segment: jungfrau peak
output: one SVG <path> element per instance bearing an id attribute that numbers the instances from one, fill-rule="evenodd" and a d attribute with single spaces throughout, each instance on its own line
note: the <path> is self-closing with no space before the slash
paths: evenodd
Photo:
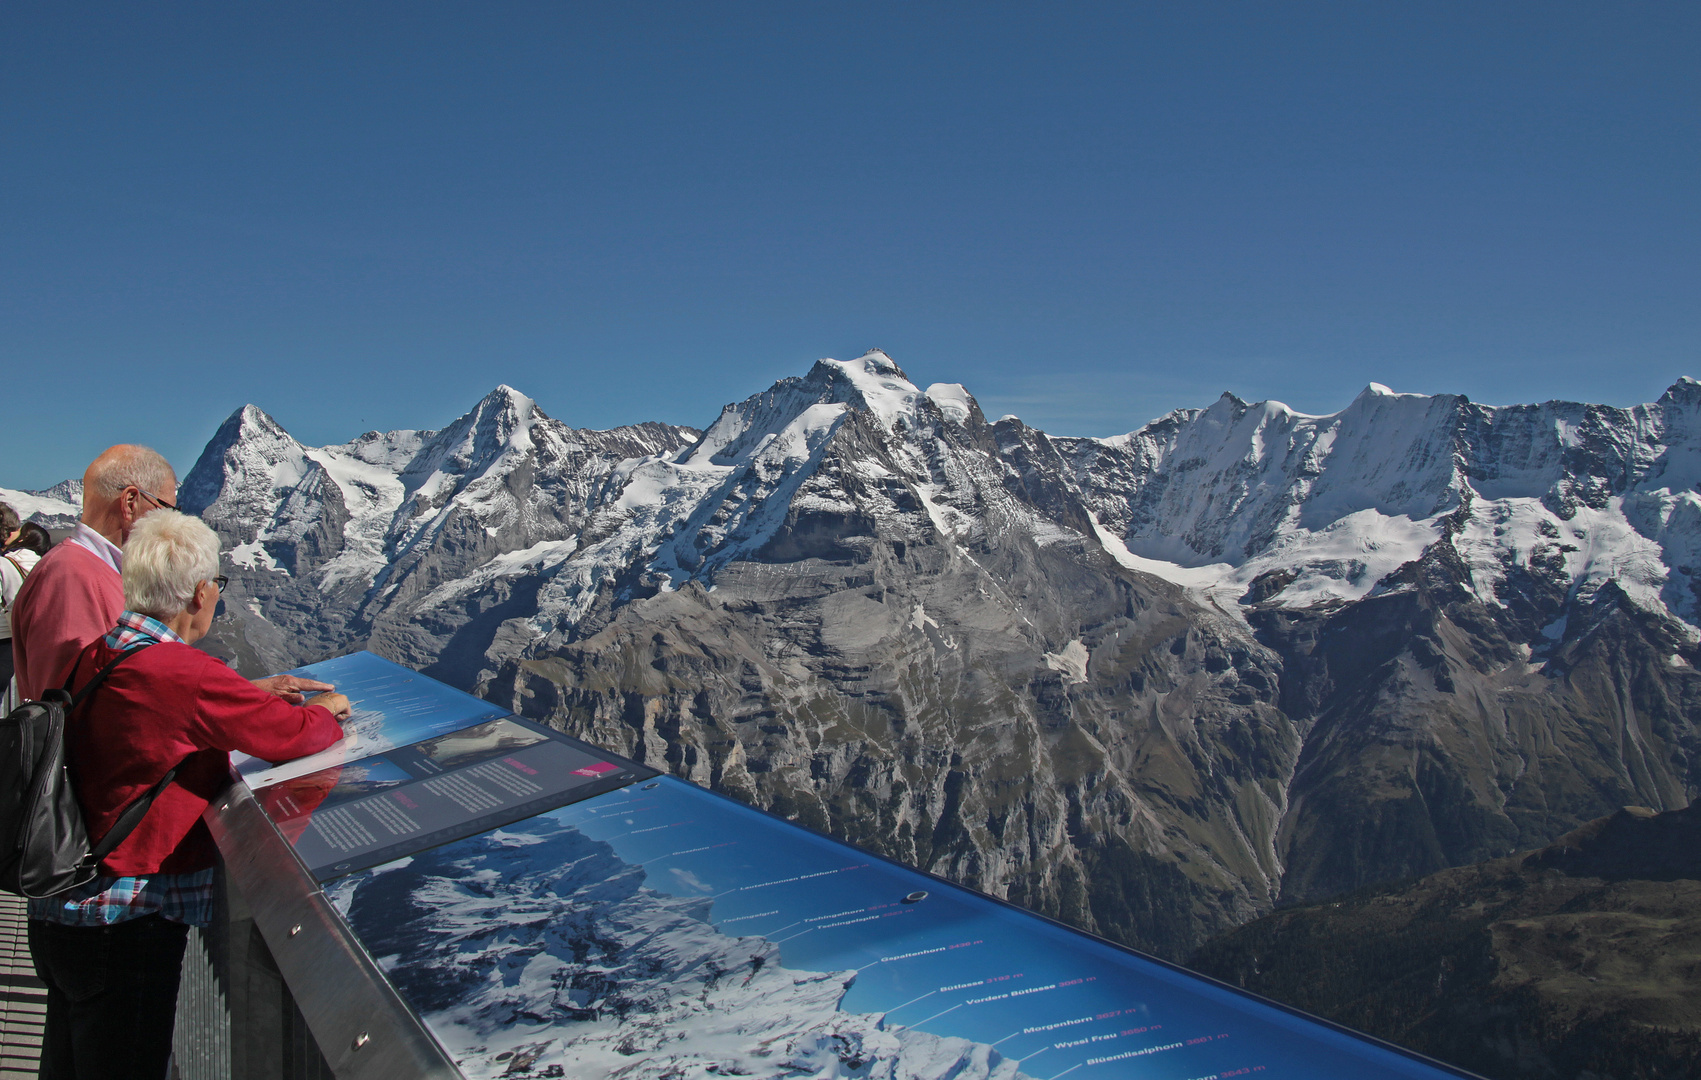
<path id="1" fill-rule="evenodd" d="M 183 484 L 183 500 L 225 536 L 234 578 L 217 646 L 257 674 L 362 646 L 698 782 L 1088 928 L 1169 955 L 1272 906 L 1537 846 L 1620 805 L 1685 806 L 1701 786 L 1696 573 L 1701 573 L 1701 384 L 1683 379 L 1656 403 L 1628 409 L 1558 402 L 1504 408 L 1369 387 L 1341 412 L 1321 417 L 1229 396 L 1110 439 L 1054 437 L 1010 417 L 990 424 L 962 385 L 919 386 L 877 349 L 848 362 L 829 360 L 722 410 L 703 433 L 651 422 L 602 432 L 569 428 L 505 385 L 440 431 L 372 432 L 339 446 L 304 447 L 253 405 L 231 415 Z"/>

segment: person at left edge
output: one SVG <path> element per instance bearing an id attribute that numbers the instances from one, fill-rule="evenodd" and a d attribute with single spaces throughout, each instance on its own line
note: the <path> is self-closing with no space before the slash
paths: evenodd
<path id="1" fill-rule="evenodd" d="M 98 839 L 113 825 L 123 808 L 181 761 L 178 777 L 161 792 L 138 828 L 99 865 L 99 876 L 84 886 L 28 904 L 31 955 L 48 992 L 40 1072 L 48 1080 L 162 1080 L 170 1057 L 176 993 L 188 928 L 210 922 L 216 848 L 200 815 L 228 782 L 228 754 L 232 749 L 277 762 L 320 751 L 339 741 L 351 706 L 345 696 L 331 692 L 298 706 L 258 688 L 191 644 L 206 634 L 219 601 L 219 543 L 211 529 L 192 516 L 161 508 L 134 524 L 126 546 L 122 581 L 126 608 L 109 633 L 88 645 L 73 664 L 69 684 L 77 690 L 122 651 L 149 642 L 148 647 L 121 663 L 66 721 L 66 755 L 91 839 Z"/>
<path id="2" fill-rule="evenodd" d="M 12 690 L 14 668 L 11 617 L 11 609 L 19 590 L 39 557 L 35 551 L 22 548 L 12 551 L 22 532 L 22 524 L 16 511 L 8 504 L 0 501 L 0 715 L 7 715 L 14 706 Z"/>

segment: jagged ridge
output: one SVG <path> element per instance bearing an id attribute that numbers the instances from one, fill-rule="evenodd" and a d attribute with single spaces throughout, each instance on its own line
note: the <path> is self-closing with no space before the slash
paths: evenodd
<path id="1" fill-rule="evenodd" d="M 1370 388 L 1341 413 L 1317 418 L 1229 397 L 1114 439 L 1053 438 L 1010 417 L 991 425 L 961 386 L 918 387 L 877 351 L 848 362 L 828 361 L 724 410 L 704 434 L 653 424 L 593 433 L 568 429 L 504 386 L 443 432 L 371 433 L 341 447 L 303 448 L 252 406 L 227 420 L 183 488 L 232 545 L 236 580 L 220 647 L 260 671 L 361 644 L 672 771 L 1111 936 L 1173 954 L 1286 898 L 1314 897 L 1542 843 L 1620 803 L 1684 806 L 1697 790 L 1695 567 L 1700 385 L 1682 380 L 1657 403 L 1626 410 L 1564 403 L 1499 408 Z"/>

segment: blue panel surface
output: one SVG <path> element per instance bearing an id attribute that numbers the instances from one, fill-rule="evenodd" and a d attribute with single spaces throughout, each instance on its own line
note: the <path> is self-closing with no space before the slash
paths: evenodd
<path id="1" fill-rule="evenodd" d="M 508 715 L 508 711 L 368 652 L 357 652 L 293 670 L 289 673 L 328 682 L 351 699 L 354 710 L 344 729 L 349 738 L 324 752 L 277 765 L 243 755 L 233 755 L 233 762 L 250 787 L 256 790 L 277 782 L 371 757 L 391 749 Z"/>
<path id="2" fill-rule="evenodd" d="M 470 1077 L 856 1077 L 1216 1080 L 1445 1077 L 1458 1074 L 848 847 L 671 778 L 632 786 L 342 878 L 325 889 L 357 934 Z"/>

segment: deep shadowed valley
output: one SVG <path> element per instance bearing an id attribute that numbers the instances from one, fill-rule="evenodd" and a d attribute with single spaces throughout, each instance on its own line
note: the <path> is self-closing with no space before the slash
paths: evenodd
<path id="1" fill-rule="evenodd" d="M 1587 1076 L 1673 1080 L 1695 1076 L 1701 1051 L 1701 815 L 1695 806 L 1661 814 L 1635 807 L 1588 824 L 1547 847 L 1264 917 L 1209 943 L 1189 960 L 1190 966 L 1226 981 L 1493 1077 L 1509 1080 Z"/>

